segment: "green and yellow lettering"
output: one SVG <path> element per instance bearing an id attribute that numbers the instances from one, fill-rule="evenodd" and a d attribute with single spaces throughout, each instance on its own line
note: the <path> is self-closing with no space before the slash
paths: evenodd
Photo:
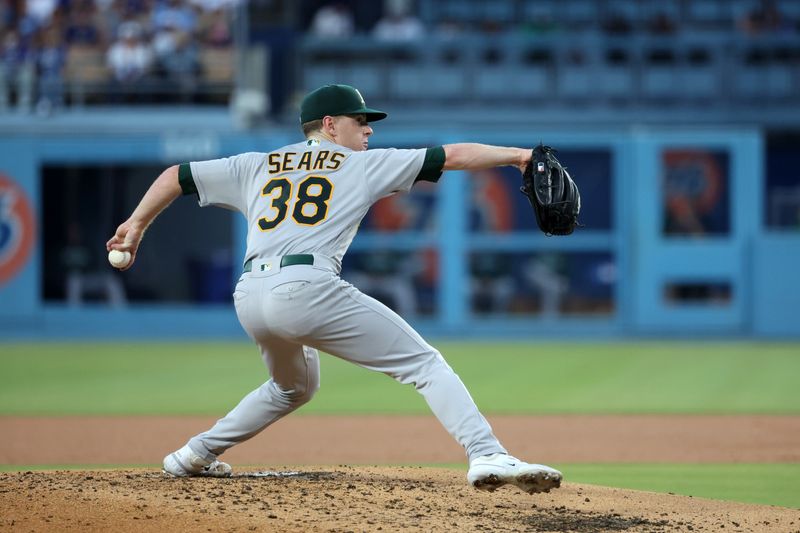
<path id="1" fill-rule="evenodd" d="M 278 173 L 280 170 L 280 157 L 281 157 L 279 153 L 270 153 L 268 157 L 268 168 L 269 166 L 268 172 L 271 174 Z"/>
<path id="2" fill-rule="evenodd" d="M 282 172 L 289 172 L 295 170 L 293 166 L 293 159 L 296 154 L 297 153 L 287 152 L 284 155 L 282 165 Z"/>
<path id="3" fill-rule="evenodd" d="M 305 151 L 302 155 L 297 167 L 297 171 L 302 170 L 311 171 L 311 166 L 312 152 Z"/>
<path id="4" fill-rule="evenodd" d="M 331 159 L 328 164 L 326 168 L 330 170 L 334 170 L 338 169 L 341 164 L 347 156 L 344 153 L 336 152 L 331 156 Z"/>
<path id="5" fill-rule="evenodd" d="M 321 150 L 318 154 L 314 164 L 313 170 L 319 170 L 323 169 L 324 164 L 330 154 L 330 152 L 326 150 Z"/>

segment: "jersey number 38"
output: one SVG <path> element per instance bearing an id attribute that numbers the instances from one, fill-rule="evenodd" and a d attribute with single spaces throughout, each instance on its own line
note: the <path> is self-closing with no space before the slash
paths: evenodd
<path id="1" fill-rule="evenodd" d="M 289 211 L 290 203 L 294 204 L 290 215 L 297 224 L 312 226 L 317 224 L 326 218 L 328 211 L 328 203 L 333 191 L 333 185 L 325 176 L 309 176 L 298 184 L 296 198 L 292 198 L 292 183 L 286 178 L 279 177 L 269 180 L 261 191 L 261 196 L 271 199 L 271 212 L 266 216 L 258 219 L 258 226 L 263 231 L 268 231 L 273 229 L 283 222 Z"/>

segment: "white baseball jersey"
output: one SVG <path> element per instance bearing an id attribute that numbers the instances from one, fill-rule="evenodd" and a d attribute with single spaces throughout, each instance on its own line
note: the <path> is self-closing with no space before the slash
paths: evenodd
<path id="1" fill-rule="evenodd" d="M 356 233 L 360 222 L 374 202 L 397 191 L 408 191 L 416 180 L 437 181 L 442 172 L 443 150 L 438 159 L 436 153 L 441 147 L 429 149 L 374 149 L 366 151 L 355 151 L 330 142 L 310 139 L 267 153 L 246 153 L 222 159 L 190 163 L 191 181 L 187 179 L 185 168 L 181 170 L 181 183 L 185 193 L 197 192 L 200 206 L 215 205 L 239 211 L 248 219 L 248 233 L 245 259 L 304 253 L 315 253 L 331 258 L 338 266 Z"/>

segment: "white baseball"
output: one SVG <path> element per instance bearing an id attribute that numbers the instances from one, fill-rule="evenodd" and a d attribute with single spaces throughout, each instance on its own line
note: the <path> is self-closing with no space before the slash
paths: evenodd
<path id="1" fill-rule="evenodd" d="M 108 260 L 110 264 L 116 268 L 122 268 L 128 265 L 131 259 L 131 254 L 127 251 L 111 250 L 108 255 Z"/>

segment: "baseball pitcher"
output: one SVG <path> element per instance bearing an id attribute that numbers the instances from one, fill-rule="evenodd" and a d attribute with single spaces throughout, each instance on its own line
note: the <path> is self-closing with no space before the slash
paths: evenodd
<path id="1" fill-rule="evenodd" d="M 319 385 L 319 350 L 390 376 L 404 384 L 413 384 L 449 433 L 465 448 L 469 461 L 468 482 L 476 488 L 490 491 L 509 483 L 529 493 L 546 492 L 561 485 L 562 474 L 551 467 L 523 462 L 507 454 L 461 381 L 439 352 L 393 311 L 340 278 L 341 261 L 368 209 L 382 197 L 409 190 L 418 181 L 437 182 L 444 170 L 474 170 L 513 165 L 526 172 L 533 156 L 530 149 L 471 144 L 455 144 L 424 149 L 368 149 L 373 123 L 386 118 L 386 113 L 367 107 L 359 91 L 347 85 L 326 85 L 308 94 L 302 101 L 300 119 L 305 140 L 265 153 L 247 153 L 216 160 L 193 162 L 169 167 L 154 182 L 128 220 L 120 225 L 106 248 L 131 252 L 131 261 L 120 270 L 130 269 L 145 231 L 161 211 L 182 194 L 198 196 L 200 206 L 216 205 L 239 211 L 247 218 L 248 230 L 245 263 L 233 295 L 238 320 L 257 345 L 272 378 L 248 395 L 212 428 L 191 438 L 186 445 L 163 458 L 163 471 L 170 476 L 230 476 L 231 467 L 217 458 L 229 448 L 254 436 L 311 399 Z"/>

